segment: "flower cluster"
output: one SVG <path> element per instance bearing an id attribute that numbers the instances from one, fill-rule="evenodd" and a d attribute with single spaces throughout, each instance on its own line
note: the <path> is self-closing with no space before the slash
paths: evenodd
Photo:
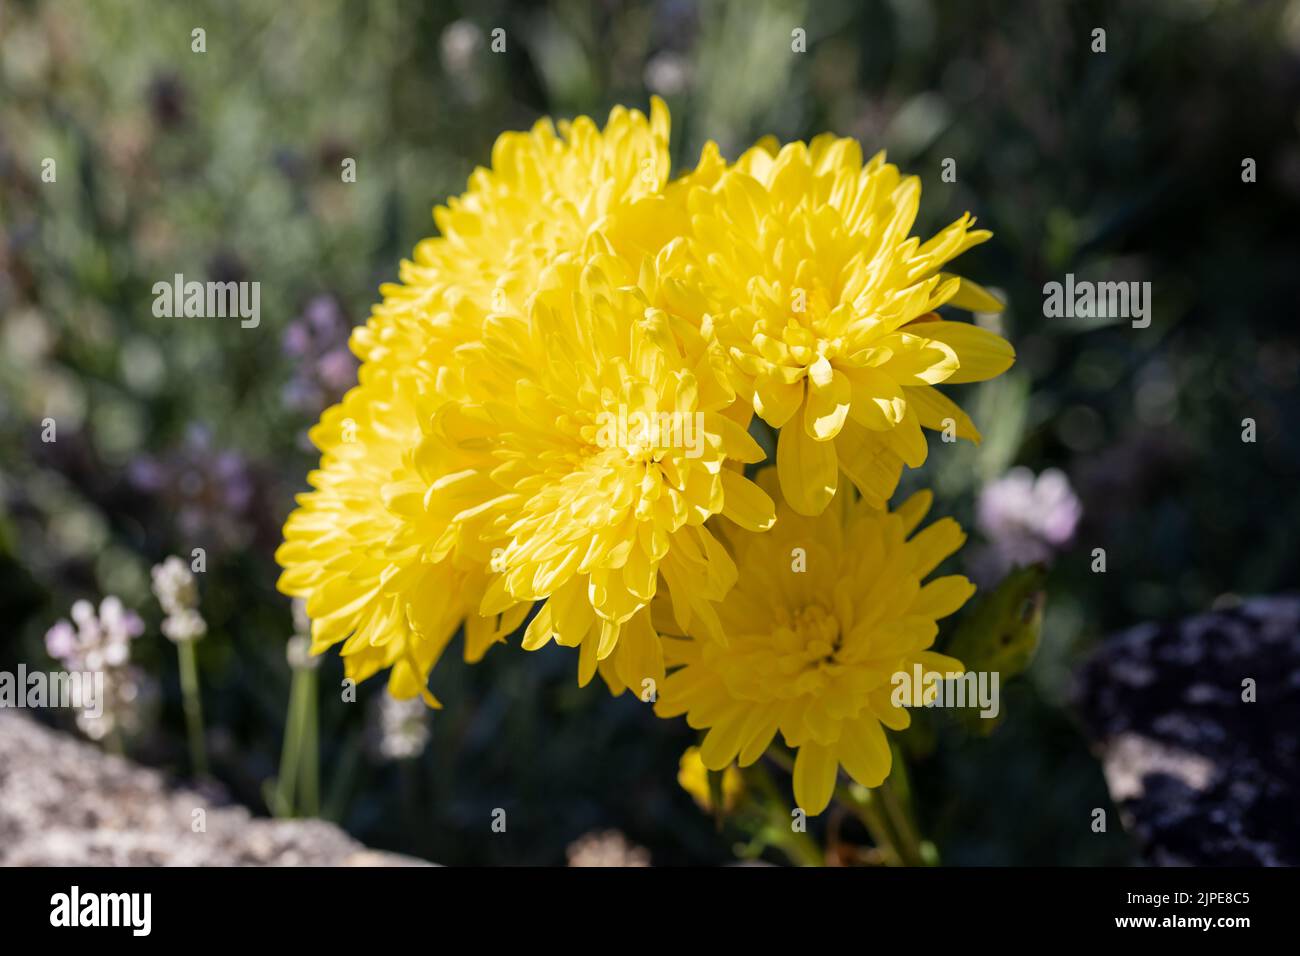
<path id="1" fill-rule="evenodd" d="M 310 431 L 322 458 L 285 526 L 279 589 L 306 602 L 314 653 L 339 644 L 348 676 L 360 680 L 387 669 L 391 696 L 439 705 L 428 689 L 430 671 L 458 632 L 471 663 L 521 627 L 526 650 L 554 642 L 576 649 L 580 684 L 596 676 L 708 731 L 700 756 L 711 771 L 755 760 L 779 730 L 797 754 L 796 789 L 807 811 L 822 810 L 839 766 L 869 787 L 889 773 L 889 749 L 881 728 L 906 726 L 906 715 L 888 704 L 888 675 L 915 662 L 956 666 L 929 653 L 937 619 L 957 609 L 972 590 L 963 577 L 922 581 L 963 539 L 950 519 L 913 534 L 930 501 L 924 494 L 886 511 L 903 469 L 925 462 L 927 428 L 978 441 L 975 425 L 939 386 L 989 379 L 1011 366 L 1013 348 L 996 334 L 938 313 L 941 307 L 994 312 L 1002 307 L 984 288 L 944 271 L 949 261 L 990 236 L 967 214 L 925 242 L 911 235 L 921 187 L 878 154 L 865 162 L 855 141 L 828 136 L 781 146 L 764 140 L 730 164 L 708 143 L 692 172 L 669 179 L 669 113 L 657 98 L 648 115 L 616 107 L 603 130 L 586 117 L 503 135 L 464 193 L 433 212 L 440 235 L 422 241 L 349 344 L 361 363 L 357 383 Z M 754 471 L 768 456 L 755 438 L 775 431 L 775 467 Z"/>
<path id="2" fill-rule="evenodd" d="M 141 671 L 130 664 L 130 643 L 144 632 L 143 622 L 136 613 L 126 608 L 118 597 L 110 595 L 103 598 L 98 609 L 88 600 L 78 600 L 72 605 L 70 613 L 72 620 L 60 619 L 45 633 L 46 652 L 70 672 L 89 672 L 103 675 L 103 698 L 95 704 L 98 715 L 84 708 L 75 716 L 78 727 L 91 739 L 101 740 L 114 733 L 132 733 L 139 728 L 142 718 L 141 700 L 150 690 L 147 679 Z"/>
<path id="3" fill-rule="evenodd" d="M 162 633 L 173 642 L 182 643 L 199 639 L 206 634 L 206 623 L 199 612 L 197 583 L 192 572 L 179 557 L 172 555 L 152 568 L 152 588 L 165 614 L 161 627 Z"/>
<path id="4" fill-rule="evenodd" d="M 357 362 L 346 346 L 350 325 L 340 305 L 331 295 L 315 296 L 307 305 L 301 316 L 287 327 L 282 338 L 282 348 L 286 355 L 295 361 L 295 374 L 284 390 L 284 401 L 287 406 L 315 415 L 342 395 L 355 379 Z"/>
<path id="5" fill-rule="evenodd" d="M 1065 474 L 1058 469 L 1050 468 L 1035 476 L 1028 468 L 1016 467 L 982 489 L 977 502 L 977 525 L 991 543 L 999 571 L 1011 566 L 1050 561 L 1056 553 L 1069 544 L 1082 517 L 1082 505 Z"/>
<path id="6" fill-rule="evenodd" d="M 98 612 L 90 601 L 80 600 L 72 604 L 71 613 L 72 622 L 62 618 L 46 632 L 45 641 L 47 652 L 70 670 L 94 671 L 126 664 L 130 658 L 130 642 L 143 633 L 143 622 L 135 612 L 128 610 L 117 596 L 109 595 L 102 600 Z"/>

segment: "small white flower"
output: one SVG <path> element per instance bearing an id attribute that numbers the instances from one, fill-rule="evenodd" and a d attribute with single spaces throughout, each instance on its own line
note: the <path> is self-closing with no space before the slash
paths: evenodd
<path id="1" fill-rule="evenodd" d="M 451 76 L 459 76 L 469 73 L 473 66 L 476 55 L 484 45 L 484 36 L 482 30 L 471 21 L 462 19 L 453 22 L 444 29 L 440 37 L 440 51 L 444 67 Z"/>
<path id="2" fill-rule="evenodd" d="M 98 621 L 107 653 L 113 658 L 130 653 L 126 649 L 129 641 L 143 634 L 143 622 L 139 616 L 132 611 L 127 610 L 119 598 L 111 595 L 101 600 Z"/>
<path id="3" fill-rule="evenodd" d="M 656 54 L 646 63 L 643 73 L 643 81 L 648 89 L 663 96 L 672 96 L 681 92 L 689 85 L 691 78 L 691 67 L 689 61 L 679 53 L 666 50 Z"/>
<path id="4" fill-rule="evenodd" d="M 286 648 L 286 657 L 291 668 L 295 670 L 314 669 L 320 665 L 321 657 L 311 654 L 310 647 L 310 639 L 303 634 L 296 634 L 289 639 Z"/>
<path id="5" fill-rule="evenodd" d="M 161 631 L 169 640 L 178 643 L 194 640 L 203 637 L 206 633 L 206 624 L 203 618 L 194 609 L 183 609 L 165 618 L 161 625 Z"/>
<path id="6" fill-rule="evenodd" d="M 197 590 L 193 574 L 179 557 L 172 555 L 152 569 L 153 590 L 164 610 L 169 615 L 178 611 L 197 606 Z"/>
<path id="7" fill-rule="evenodd" d="M 424 750 L 429 738 L 428 709 L 422 700 L 418 697 L 407 700 L 400 700 L 384 693 L 380 702 L 380 735 L 378 748 L 381 755 L 389 760 L 409 759 L 417 756 Z"/>
<path id="8" fill-rule="evenodd" d="M 103 655 L 103 659 L 105 664 L 110 667 L 116 667 L 125 664 L 129 659 L 129 648 L 125 643 L 119 642 L 116 642 L 106 645 Z"/>
<path id="9" fill-rule="evenodd" d="M 161 626 L 162 633 L 175 643 L 196 640 L 206 634 L 206 624 L 198 610 L 198 591 L 195 578 L 188 566 L 178 557 L 173 555 L 166 558 L 161 564 L 154 566 L 151 573 L 153 590 L 166 616 Z"/>
<path id="10" fill-rule="evenodd" d="M 83 627 L 87 626 L 93 623 L 97 624 L 95 617 L 94 605 L 90 601 L 83 599 L 75 601 L 71 608 L 71 616 L 74 622 Z"/>

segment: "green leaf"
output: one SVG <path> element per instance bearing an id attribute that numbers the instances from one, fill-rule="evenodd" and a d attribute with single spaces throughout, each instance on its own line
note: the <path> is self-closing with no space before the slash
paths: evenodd
<path id="1" fill-rule="evenodd" d="M 1046 570 L 1043 564 L 1014 569 L 965 616 L 944 649 L 945 653 L 960 660 L 968 671 L 999 672 L 999 687 L 1028 668 L 1038 647 L 1046 594 L 1045 588 Z M 991 733 L 1005 715 L 1004 707 L 996 719 L 981 719 L 974 710 L 960 711 L 961 722 L 982 736 Z"/>

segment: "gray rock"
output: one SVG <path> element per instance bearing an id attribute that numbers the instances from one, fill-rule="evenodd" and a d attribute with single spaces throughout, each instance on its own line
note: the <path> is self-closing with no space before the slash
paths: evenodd
<path id="1" fill-rule="evenodd" d="M 429 865 L 423 860 L 370 850 L 332 824 L 317 820 L 275 820 L 255 818 L 244 807 L 218 804 L 197 792 L 169 787 L 160 773 L 108 754 L 88 743 L 45 727 L 16 711 L 0 711 L 0 866 L 384 866 Z"/>

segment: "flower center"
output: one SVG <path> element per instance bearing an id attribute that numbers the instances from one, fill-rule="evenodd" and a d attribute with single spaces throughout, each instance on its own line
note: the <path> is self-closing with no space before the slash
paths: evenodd
<path id="1" fill-rule="evenodd" d="M 780 642 L 784 651 L 800 660 L 805 667 L 837 663 L 836 656 L 841 644 L 840 624 L 836 616 L 818 604 L 805 605 L 792 615 L 787 612 L 780 614 L 777 622 Z"/>

